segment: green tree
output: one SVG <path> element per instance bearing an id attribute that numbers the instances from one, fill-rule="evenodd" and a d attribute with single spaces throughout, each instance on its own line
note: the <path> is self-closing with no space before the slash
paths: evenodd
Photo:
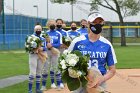
<path id="1" fill-rule="evenodd" d="M 101 5 L 103 7 L 109 9 L 113 11 L 118 15 L 121 27 L 122 26 L 124 26 L 124 18 L 129 17 L 127 16 L 132 16 L 137 15 L 140 10 L 140 0 L 91 0 L 90 6 L 91 4 L 91 10 L 98 10 Z M 125 31 L 125 29 L 121 28 L 121 46 L 126 46 Z M 51 2 L 56 3 L 66 3 L 70 2 L 72 4 L 80 1 L 76 0 L 51 0 Z"/>

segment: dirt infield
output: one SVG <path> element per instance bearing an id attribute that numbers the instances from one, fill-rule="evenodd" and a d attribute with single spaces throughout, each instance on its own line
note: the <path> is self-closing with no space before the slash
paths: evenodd
<path id="1" fill-rule="evenodd" d="M 116 75 L 111 79 L 107 82 L 108 87 L 107 90 L 108 91 L 112 93 L 140 93 L 140 69 L 118 69 Z M 50 89 L 46 91 L 43 92 L 46 93 L 70 93 L 70 92 L 65 86 L 65 89 L 61 90 L 54 89 Z"/>

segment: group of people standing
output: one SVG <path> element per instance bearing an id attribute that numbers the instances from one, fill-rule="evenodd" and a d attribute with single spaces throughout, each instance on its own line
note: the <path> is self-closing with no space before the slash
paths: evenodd
<path id="1" fill-rule="evenodd" d="M 77 37 L 83 34 L 84 35 L 88 33 L 87 30 L 87 21 L 84 19 L 81 20 L 81 26 L 78 30 L 75 22 L 73 22 L 71 23 L 71 27 L 69 31 L 65 31 L 62 27 L 63 27 L 64 21 L 61 19 L 57 19 L 55 20 L 49 20 L 46 24 L 47 28 L 48 26 L 48 31 L 47 29 L 46 34 L 48 34 L 50 38 L 50 42 L 48 42 L 41 36 L 42 30 L 43 32 L 42 26 L 38 24 L 34 26 L 34 31 L 33 35 L 37 36 L 38 37 L 43 41 L 42 43 L 42 47 L 39 48 L 38 51 L 41 51 L 48 54 L 48 57 L 47 62 L 43 63 L 42 63 L 37 54 L 38 53 L 29 53 L 29 71 L 30 69 L 29 78 L 29 85 L 28 89 L 29 93 L 32 93 L 32 87 L 34 79 L 36 78 L 36 93 L 42 93 L 42 90 L 46 90 L 46 87 L 48 75 L 49 73 L 51 80 L 51 88 L 55 88 L 62 89 L 64 88 L 64 85 L 61 79 L 61 74 L 58 68 L 58 62 L 59 54 L 53 54 L 51 50 L 52 46 L 53 47 L 59 50 L 62 55 L 63 52 L 67 47 L 63 44 L 62 39 L 63 36 L 70 37 L 72 40 Z M 42 82 L 42 86 L 40 89 L 40 82 Z M 56 79 L 56 83 L 55 85 L 55 81 Z"/>
<path id="2" fill-rule="evenodd" d="M 101 33 L 103 25 L 104 25 L 104 20 L 103 16 L 99 13 L 98 12 L 94 12 L 89 15 L 88 20 L 82 19 L 80 23 L 81 28 L 77 29 L 77 26 L 75 22 L 72 22 L 70 27 L 71 27 L 69 31 L 64 31 L 66 30 L 62 29 L 64 23 L 62 19 L 53 20 L 49 20 L 46 25 L 49 29 L 49 30 L 45 32 L 48 34 L 50 38 L 50 42 L 46 42 L 44 38 L 40 36 L 42 29 L 41 25 L 36 25 L 34 29 L 34 35 L 38 37 L 42 40 L 43 40 L 42 45 L 44 45 L 37 50 L 48 54 L 48 57 L 47 62 L 43 63 L 39 61 L 41 61 L 37 55 L 37 53 L 29 53 L 29 71 L 30 69 L 29 78 L 29 84 L 28 93 L 32 93 L 32 89 L 33 81 L 36 77 L 36 93 L 42 93 L 42 90 L 45 90 L 46 88 L 48 74 L 50 75 L 51 81 L 51 88 L 57 88 L 59 89 L 64 88 L 63 80 L 62 82 L 61 77 L 61 73 L 58 68 L 58 61 L 59 55 L 57 54 L 53 54 L 51 50 L 52 46 L 53 47 L 57 49 L 62 53 L 66 48 L 62 41 L 62 36 L 66 36 L 71 38 L 73 40 L 69 48 L 67 49 L 70 51 L 78 50 L 84 55 L 89 54 L 90 56 L 90 60 L 88 64 L 89 65 L 89 69 L 93 67 L 91 66 L 96 66 L 99 71 L 100 71 L 104 78 L 100 79 L 99 80 L 96 84 L 92 82 L 92 80 L 89 81 L 87 87 L 90 89 L 99 86 L 99 85 L 104 86 L 106 81 L 114 76 L 116 70 L 115 69 L 115 65 L 117 62 L 114 50 L 110 42 L 106 39 L 102 37 L 100 33 Z M 73 93 L 87 93 L 81 87 L 79 90 L 73 91 Z M 42 79 L 42 86 L 40 89 L 40 83 Z M 106 65 L 107 65 L 109 69 L 107 72 Z M 55 82 L 56 79 L 56 84 Z"/>

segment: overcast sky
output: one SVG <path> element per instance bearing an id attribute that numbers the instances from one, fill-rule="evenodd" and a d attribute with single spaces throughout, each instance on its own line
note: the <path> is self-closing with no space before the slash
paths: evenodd
<path id="1" fill-rule="evenodd" d="M 36 17 L 37 15 L 37 10 L 34 6 L 33 8 L 34 5 L 38 5 L 39 18 L 40 17 L 47 18 L 47 0 L 14 0 L 15 1 L 14 6 L 15 4 L 15 14 L 21 14 L 25 15 L 32 16 Z M 52 4 L 49 0 L 49 19 L 54 19 L 61 18 L 66 21 L 71 21 L 72 19 L 71 14 L 72 16 L 71 11 L 71 5 L 67 3 L 65 4 Z M 74 13 L 73 17 L 74 21 L 79 21 L 84 18 L 85 19 L 87 19 L 88 14 L 90 10 L 90 5 L 79 4 L 75 4 L 74 7 Z M 109 10 L 104 8 L 100 8 L 99 12 L 103 15 L 106 21 L 112 21 L 110 22 L 119 21 L 117 14 L 116 14 L 113 12 Z M 5 1 L 5 13 L 11 13 L 9 14 L 13 13 L 13 0 L 3 0 Z M 140 22 L 140 12 L 137 16 L 129 17 L 126 19 L 125 20 L 125 21 L 130 22 Z M 81 0 L 86 2 L 89 0 Z"/>

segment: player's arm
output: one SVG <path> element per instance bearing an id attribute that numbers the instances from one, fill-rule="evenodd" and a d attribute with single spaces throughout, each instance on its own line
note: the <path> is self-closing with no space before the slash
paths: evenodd
<path id="1" fill-rule="evenodd" d="M 103 82 L 108 80 L 114 76 L 116 72 L 116 68 L 115 65 L 117 62 L 116 56 L 113 48 L 112 45 L 111 45 L 108 51 L 107 56 L 107 64 L 109 68 L 108 67 L 108 72 L 104 75 L 104 79 Z"/>
<path id="2" fill-rule="evenodd" d="M 47 49 L 46 45 L 46 41 L 45 38 L 41 37 L 41 38 L 43 42 L 42 41 L 42 45 L 39 49 L 39 51 L 46 51 Z"/>
<path id="3" fill-rule="evenodd" d="M 107 69 L 109 69 L 107 73 L 104 75 L 102 83 L 103 82 L 104 82 L 110 79 L 115 75 L 116 71 L 115 65 L 111 65 L 113 66 L 109 66 L 109 68 Z"/>
<path id="4" fill-rule="evenodd" d="M 51 40 L 49 33 L 51 32 L 49 30 L 45 33 L 49 35 L 49 41 L 45 41 L 48 42 L 46 44 L 48 49 L 52 48 L 52 43 L 51 45 L 50 38 Z"/>
<path id="5" fill-rule="evenodd" d="M 88 86 L 88 88 L 93 88 L 94 87 L 95 88 L 105 82 L 110 79 L 115 75 L 116 71 L 115 65 L 111 65 L 113 66 L 109 66 L 109 70 L 104 76 L 99 78 L 99 80 L 95 83 L 90 83 Z"/>

